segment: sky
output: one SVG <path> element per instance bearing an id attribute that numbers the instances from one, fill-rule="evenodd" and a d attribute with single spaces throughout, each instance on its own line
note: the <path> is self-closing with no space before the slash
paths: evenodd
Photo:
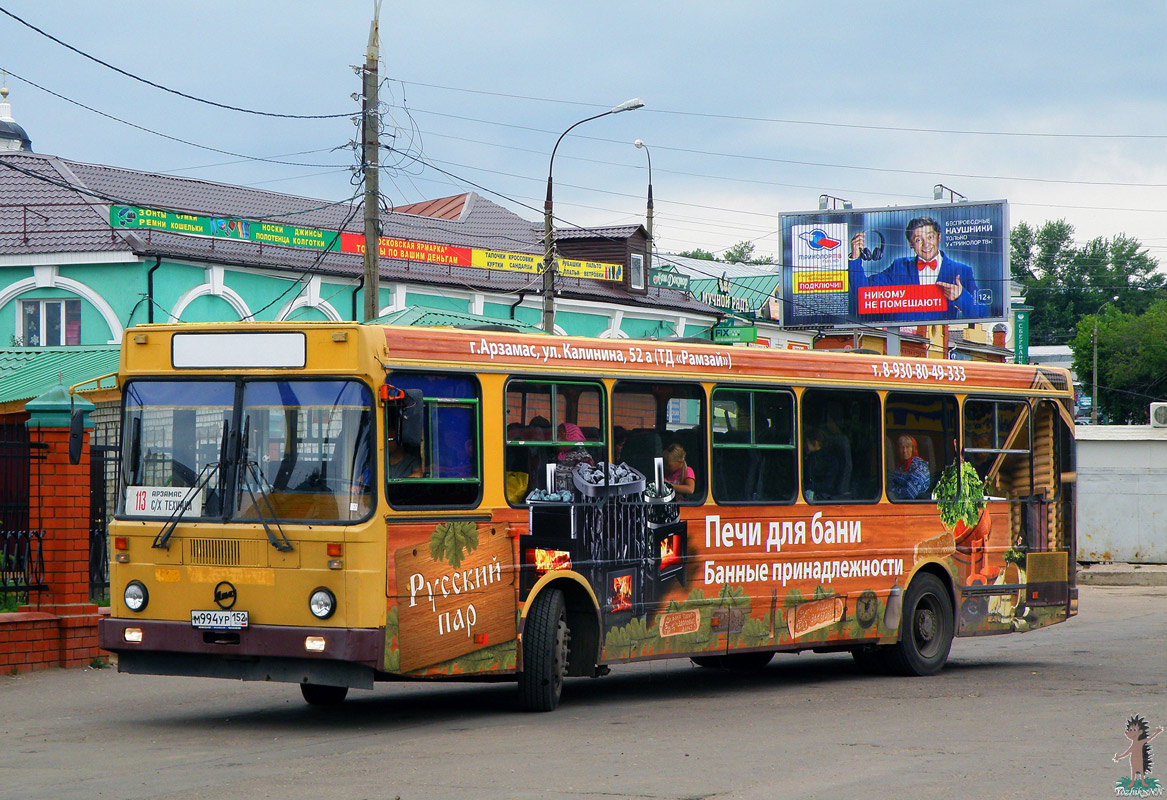
<path id="1" fill-rule="evenodd" d="M 651 154 L 657 249 L 668 253 L 700 248 L 719 254 L 743 239 L 777 261 L 777 215 L 815 209 L 824 193 L 866 208 L 931 203 L 936 183 L 977 200 L 1008 200 L 1011 225 L 1066 219 L 1080 242 L 1124 233 L 1140 240 L 1155 258 L 1167 259 L 1167 93 L 1163 92 L 1162 32 L 1167 28 L 1167 4 L 1155 2 L 880 2 L 573 3 L 520 1 L 394 3 L 385 1 L 380 16 L 381 97 L 387 118 L 382 192 L 391 205 L 476 191 L 539 224 L 551 150 L 560 134 L 574 123 L 637 96 L 646 107 L 584 123 L 563 140 L 554 159 L 555 211 L 561 224 L 588 226 L 644 223 L 648 176 L 646 151 L 632 145 L 639 138 Z M 0 0 L 0 8 L 120 70 L 199 98 L 271 114 L 344 115 L 333 119 L 288 119 L 220 109 L 147 86 L 73 52 L 0 13 L 0 69 L 7 70 L 13 116 L 31 136 L 34 150 L 80 161 L 174 174 L 339 202 L 351 196 L 360 80 L 351 67 L 364 61 L 374 0 L 188 2 Z"/>

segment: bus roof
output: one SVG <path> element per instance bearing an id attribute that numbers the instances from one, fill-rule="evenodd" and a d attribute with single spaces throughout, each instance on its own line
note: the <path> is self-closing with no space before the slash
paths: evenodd
<path id="1" fill-rule="evenodd" d="M 1044 396 L 1072 397 L 1073 390 L 1067 370 L 1045 366 L 887 356 L 835 351 L 796 351 L 660 340 L 614 339 L 444 328 L 412 327 L 346 322 L 241 322 L 142 325 L 126 330 L 125 343 L 133 342 L 138 334 L 160 334 L 168 339 L 176 333 L 238 334 L 306 331 L 313 338 L 337 340 L 336 332 L 352 331 L 351 340 L 365 342 L 389 368 L 443 367 L 487 372 L 564 373 L 652 379 L 679 379 L 829 385 L 847 384 L 888 389 L 1009 390 Z M 142 374 L 141 365 L 130 366 L 123 352 L 122 370 Z"/>

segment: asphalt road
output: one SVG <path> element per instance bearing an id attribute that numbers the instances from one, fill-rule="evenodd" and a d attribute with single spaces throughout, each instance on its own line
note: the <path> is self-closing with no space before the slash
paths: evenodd
<path id="1" fill-rule="evenodd" d="M 1023 635 L 957 640 L 947 670 L 932 679 L 860 676 L 848 655 L 779 655 L 764 672 L 746 675 L 699 669 L 682 660 L 616 667 L 606 679 L 570 679 L 558 712 L 528 715 L 515 710 L 513 684 L 385 684 L 370 692 L 356 692 L 338 709 L 309 708 L 292 685 L 119 675 L 114 670 L 58 670 L 0 678 L 0 798 L 92 800 L 96 798 L 397 798 L 415 800 L 434 798 L 679 798 L 1113 798 L 1116 781 L 1128 775 L 1128 764 L 1111 762 L 1129 743 L 1123 733 L 1128 716 L 1142 713 L 1153 727 L 1167 722 L 1167 587 L 1082 587 L 1080 616 L 1065 624 Z M 1167 739 L 1163 736 L 1155 763 L 1167 783 Z"/>

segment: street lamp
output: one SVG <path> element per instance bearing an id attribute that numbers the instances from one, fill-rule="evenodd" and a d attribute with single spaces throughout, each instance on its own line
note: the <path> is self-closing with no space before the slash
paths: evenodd
<path id="1" fill-rule="evenodd" d="M 967 202 L 967 197 L 960 193 L 942 184 L 936 184 L 933 188 L 934 196 L 934 200 L 938 201 L 943 200 L 944 192 L 948 193 L 950 203 L 956 202 L 956 198 L 959 197 L 961 202 Z"/>
<path id="2" fill-rule="evenodd" d="M 653 246 L 653 202 L 652 183 L 651 154 L 649 148 L 641 139 L 636 139 L 633 144 L 639 149 L 644 149 L 648 159 L 648 180 L 647 203 L 647 222 L 648 256 L 646 270 L 651 270 Z"/>
<path id="3" fill-rule="evenodd" d="M 1093 370 L 1092 375 L 1093 379 L 1091 413 L 1091 424 L 1097 424 L 1098 406 L 1098 317 L 1105 308 L 1111 303 L 1115 302 L 1119 299 L 1117 295 L 1106 301 L 1099 307 L 1094 316 L 1093 335 Z"/>
<path id="4" fill-rule="evenodd" d="M 826 194 L 820 194 L 818 202 L 820 210 L 828 210 L 828 205 L 831 210 L 837 210 L 841 206 L 844 210 L 848 210 L 852 208 L 852 202 L 844 199 Z"/>
<path id="5" fill-rule="evenodd" d="M 544 243 L 545 249 L 543 269 L 543 316 L 542 325 L 545 333 L 554 333 L 554 278 L 556 273 L 552 224 L 553 216 L 553 184 L 552 175 L 554 159 L 558 147 L 563 138 L 574 128 L 586 122 L 610 115 L 641 108 L 645 105 L 640 98 L 632 98 L 604 112 L 581 120 L 568 127 L 557 139 L 551 155 L 549 165 L 544 213 Z"/>

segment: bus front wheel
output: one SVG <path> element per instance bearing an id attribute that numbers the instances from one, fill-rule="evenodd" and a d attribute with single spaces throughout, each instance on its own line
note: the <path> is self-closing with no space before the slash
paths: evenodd
<path id="1" fill-rule="evenodd" d="M 304 699 L 309 705 L 323 706 L 336 705 L 342 702 L 347 697 L 348 688 L 313 684 L 301 683 L 300 688 Z"/>
<path id="2" fill-rule="evenodd" d="M 523 710 L 544 712 L 554 710 L 559 703 L 568 664 L 570 633 L 567 623 L 566 605 L 563 593 L 558 589 L 547 589 L 536 597 L 527 616 L 523 636 L 523 669 L 518 678 L 519 699 Z"/>
<path id="3" fill-rule="evenodd" d="M 887 664 L 892 671 L 902 675 L 921 676 L 936 674 L 942 669 L 948 657 L 954 634 L 954 612 L 951 596 L 941 580 L 930 573 L 921 573 L 913 580 L 904 596 L 900 641 L 885 651 Z"/>

